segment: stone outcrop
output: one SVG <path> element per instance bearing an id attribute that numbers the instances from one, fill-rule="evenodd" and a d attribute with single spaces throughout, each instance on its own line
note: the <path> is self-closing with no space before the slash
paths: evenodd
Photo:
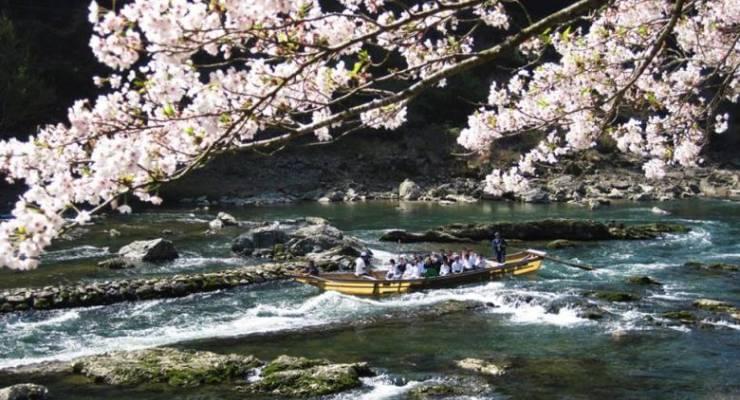
<path id="1" fill-rule="evenodd" d="M 286 278 L 287 272 L 304 267 L 301 263 L 273 263 L 257 266 L 243 267 L 208 273 L 181 274 L 167 277 L 126 279 L 100 282 L 50 286 L 39 288 L 19 288 L 0 291 L 0 313 L 37 309 L 38 310 L 83 307 L 111 304 L 118 302 L 181 297 L 200 292 L 207 292 Z"/>
<path id="2" fill-rule="evenodd" d="M 172 260 L 178 257 L 178 253 L 171 241 L 160 238 L 147 241 L 135 241 L 121 248 L 118 252 L 119 257 L 134 262 L 150 262 L 167 261 Z"/>
<path id="3" fill-rule="evenodd" d="M 255 223 L 246 231 L 233 240 L 231 249 L 234 253 L 245 256 L 254 255 L 262 255 L 280 259 L 287 259 L 321 253 L 333 250 L 338 253 L 353 255 L 366 248 L 356 239 L 348 236 L 322 218 L 307 217 L 298 219 L 259 223 Z"/>
<path id="4" fill-rule="evenodd" d="M 693 306 L 697 308 L 709 311 L 718 312 L 734 313 L 738 311 L 732 304 L 727 302 L 710 299 L 698 299 L 693 302 Z"/>
<path id="5" fill-rule="evenodd" d="M 495 362 L 472 358 L 466 358 L 461 360 L 456 361 L 456 365 L 460 368 L 472 371 L 486 375 L 497 376 L 503 375 L 508 367 L 509 367 L 507 363 Z"/>
<path id="6" fill-rule="evenodd" d="M 282 355 L 267 364 L 251 355 L 219 354 L 203 351 L 190 351 L 164 347 L 128 352 L 116 352 L 80 358 L 71 362 L 72 373 L 84 375 L 97 383 L 132 386 L 156 383 L 161 383 L 177 387 L 195 387 L 212 384 L 231 385 L 234 390 L 252 393 L 284 397 L 306 397 L 333 394 L 361 386 L 360 377 L 375 375 L 366 363 L 337 364 L 321 359 L 311 359 Z"/>
<path id="7" fill-rule="evenodd" d="M 48 397 L 48 391 L 46 387 L 37 384 L 23 383 L 0 389 L 0 400 L 46 400 Z"/>
<path id="8" fill-rule="evenodd" d="M 76 360 L 72 366 L 74 373 L 85 375 L 98 383 L 114 385 L 136 385 L 152 383 L 165 383 L 172 386 L 187 387 L 194 387 L 202 385 L 241 381 L 253 373 L 255 368 L 261 366 L 262 362 L 254 357 L 231 354 L 225 355 L 201 351 L 195 352 L 183 351 L 165 347 L 127 352 L 118 352 L 86 357 Z"/>
<path id="9" fill-rule="evenodd" d="M 422 189 L 413 181 L 406 179 L 399 186 L 399 198 L 403 200 L 418 200 L 422 195 Z"/>
<path id="10" fill-rule="evenodd" d="M 529 240 L 572 240 L 583 241 L 606 240 L 634 240 L 655 239 L 667 233 L 684 233 L 690 230 L 682 225 L 657 223 L 627 226 L 614 224 L 607 224 L 590 220 L 554 219 L 525 222 L 516 223 L 507 222 L 488 224 L 454 224 L 446 225 L 420 233 L 415 233 L 398 230 L 386 231 L 379 240 L 409 243 L 416 242 L 460 242 L 489 240 L 494 237 L 495 232 L 500 232 L 503 237 L 508 239 Z"/>
<path id="11" fill-rule="evenodd" d="M 366 363 L 338 364 L 333 364 L 326 360 L 315 360 L 298 357 L 284 356 L 279 357 L 265 366 L 261 373 L 260 379 L 247 389 L 253 392 L 261 392 L 281 396 L 298 397 L 317 396 L 340 392 L 357 387 L 361 385 L 360 377 L 374 375 Z"/>
<path id="12" fill-rule="evenodd" d="M 586 293 L 587 296 L 596 298 L 602 300 L 612 302 L 629 302 L 636 301 L 640 299 L 640 297 L 634 294 L 625 292 L 613 291 L 598 291 Z"/>
<path id="13" fill-rule="evenodd" d="M 633 284 L 636 285 L 652 285 L 661 286 L 662 284 L 654 279 L 648 276 L 632 276 L 627 279 L 627 283 Z"/>

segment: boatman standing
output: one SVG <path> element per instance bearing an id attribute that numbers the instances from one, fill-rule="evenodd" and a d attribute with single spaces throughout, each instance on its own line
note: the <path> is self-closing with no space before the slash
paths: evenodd
<path id="1" fill-rule="evenodd" d="M 355 276 L 359 277 L 361 276 L 365 276 L 369 275 L 369 257 L 368 253 L 363 251 L 360 255 L 355 261 Z"/>
<path id="2" fill-rule="evenodd" d="M 504 263 L 506 258 L 506 248 L 507 244 L 505 240 L 501 236 L 499 232 L 495 232 L 495 238 L 491 242 L 492 249 L 498 263 Z"/>

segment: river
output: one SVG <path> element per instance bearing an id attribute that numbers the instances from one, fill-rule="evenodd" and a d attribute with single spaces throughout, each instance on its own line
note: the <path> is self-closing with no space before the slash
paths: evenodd
<path id="1" fill-rule="evenodd" d="M 740 204 L 722 201 L 690 200 L 659 204 L 629 203 L 592 211 L 570 205 L 530 205 L 487 202 L 446 206 L 436 204 L 381 202 L 330 204 L 306 203 L 276 207 L 227 209 L 240 220 L 320 216 L 350 234 L 365 240 L 382 258 L 403 251 L 441 247 L 422 244 L 401 246 L 376 240 L 385 228 L 420 230 L 446 223 L 531 220 L 551 217 L 588 218 L 629 222 L 669 221 L 686 224 L 692 232 L 651 241 L 586 243 L 574 248 L 552 251 L 553 255 L 595 265 L 597 271 L 584 271 L 549 262 L 535 275 L 511 278 L 495 282 L 380 299 L 355 298 L 286 282 L 194 295 L 178 299 L 123 303 L 109 306 L 2 315 L 0 319 L 0 369 L 50 360 L 69 360 L 77 356 L 169 344 L 184 348 L 247 354 L 267 359 L 283 354 L 326 358 L 336 362 L 367 361 L 381 374 L 365 380 L 364 387 L 331 399 L 403 399 L 420 382 L 466 380 L 478 388 L 474 398 L 516 399 L 583 398 L 638 399 L 675 398 L 740 398 L 740 324 L 735 320 L 708 317 L 700 327 L 671 323 L 661 318 L 661 312 L 690 308 L 693 300 L 704 297 L 740 304 L 740 283 L 737 272 L 706 272 L 683 266 L 687 260 L 740 264 Z M 217 210 L 159 209 L 126 216 L 108 217 L 60 242 L 46 255 L 41 269 L 25 273 L 0 272 L 0 287 L 41 286 L 52 283 L 97 280 L 231 268 L 251 262 L 230 255 L 230 241 L 239 231 L 227 229 L 216 235 L 203 234 Z M 68 377 L 28 378 L 47 385 L 55 398 L 86 399 L 245 398 L 240 394 L 210 388 L 182 391 L 162 388 L 116 389 Z M 108 271 L 94 265 L 129 241 L 159 236 L 166 229 L 182 255 L 171 263 L 134 270 Z M 598 321 L 578 317 L 584 292 L 603 289 L 628 291 L 641 296 L 635 303 L 598 303 L 608 314 Z M 512 367 L 503 377 L 482 378 L 455 367 L 454 361 L 467 357 L 505 359 Z M 496 306 L 438 317 L 414 314 L 449 300 L 463 300 Z M 648 275 L 664 285 L 645 287 L 627 284 L 627 277 Z M 18 382 L 0 371 L 0 386 Z M 659 215 L 650 210 L 655 204 L 671 214 Z M 111 238 L 111 228 L 122 234 Z"/>

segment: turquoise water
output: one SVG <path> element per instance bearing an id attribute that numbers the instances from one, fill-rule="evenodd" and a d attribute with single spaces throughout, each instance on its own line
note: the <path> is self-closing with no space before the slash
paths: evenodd
<path id="1" fill-rule="evenodd" d="M 367 361 L 382 374 L 367 380 L 362 388 L 336 398 L 404 399 L 415 385 L 426 382 L 469 380 L 477 389 L 475 398 L 617 398 L 622 399 L 687 398 L 740 398 L 740 323 L 728 316 L 708 315 L 700 326 L 683 326 L 660 318 L 662 312 L 689 308 L 696 298 L 712 298 L 740 305 L 739 273 L 698 271 L 682 266 L 687 260 L 740 263 L 740 207 L 738 203 L 699 200 L 660 204 L 670 215 L 652 213 L 653 204 L 626 204 L 595 211 L 564 205 L 526 205 L 491 203 L 447 206 L 419 203 L 304 204 L 278 207 L 227 210 L 240 219 L 276 219 L 311 215 L 325 217 L 341 229 L 368 242 L 382 259 L 402 251 L 440 247 L 421 244 L 400 246 L 376 241 L 384 229 L 399 228 L 418 230 L 453 222 L 482 222 L 565 217 L 623 221 L 629 224 L 662 220 L 687 224 L 693 231 L 654 241 L 588 243 L 575 248 L 553 251 L 554 255 L 591 264 L 599 268 L 591 273 L 547 262 L 539 274 L 483 284 L 377 300 L 348 297 L 286 282 L 186 297 L 97 307 L 0 316 L 0 368 L 103 352 L 168 344 L 195 349 L 253 354 L 266 359 L 282 354 L 329 358 L 334 361 Z M 160 210 L 106 219 L 74 239 L 56 244 L 40 269 L 27 274 L 0 272 L 2 287 L 43 285 L 62 280 L 90 280 L 220 269 L 248 263 L 229 254 L 229 240 L 239 233 L 235 227 L 214 235 L 206 235 L 207 223 L 219 209 L 206 212 L 183 209 Z M 43 382 L 66 399 L 109 398 L 245 398 L 224 389 L 214 388 L 183 392 L 160 388 L 113 389 L 66 377 L 24 378 Z M 94 264 L 131 240 L 159 236 L 164 228 L 173 232 L 169 235 L 183 256 L 175 262 L 124 271 L 99 270 Z M 512 366 L 504 377 L 483 378 L 454 367 L 454 361 L 468 357 L 503 359 Z M 450 299 L 497 306 L 436 317 L 427 312 Z M 590 290 L 621 290 L 641 297 L 633 303 L 607 303 L 582 296 Z M 645 287 L 626 284 L 627 277 L 648 275 L 664 284 L 660 287 Z M 594 321 L 579 317 L 580 312 L 596 305 L 606 313 L 602 320 Z M 0 373 L 0 386 L 22 378 Z M 114 227 L 122 235 L 112 239 L 107 231 Z"/>

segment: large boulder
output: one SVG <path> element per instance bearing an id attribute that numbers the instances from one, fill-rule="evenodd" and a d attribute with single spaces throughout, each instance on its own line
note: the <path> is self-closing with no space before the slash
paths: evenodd
<path id="1" fill-rule="evenodd" d="M 340 364 L 332 364 L 325 360 L 314 360 L 298 357 L 284 356 L 279 357 L 270 363 L 262 370 L 261 379 L 252 385 L 251 390 L 280 396 L 299 397 L 320 396 L 339 392 L 361 386 L 360 377 L 374 375 L 366 363 Z"/>
<path id="2" fill-rule="evenodd" d="M 335 251 L 331 253 L 353 254 L 357 251 L 344 251 L 350 249 L 361 250 L 364 246 L 356 239 L 345 235 L 337 228 L 329 224 L 325 219 L 307 217 L 298 219 L 277 221 L 271 223 L 255 225 L 232 241 L 232 251 L 241 255 L 270 255 L 274 257 L 299 257 L 326 252 L 331 250 L 344 249 L 343 251 Z"/>
<path id="3" fill-rule="evenodd" d="M 118 255 L 123 258 L 132 261 L 147 261 L 152 262 L 173 260 L 179 256 L 172 242 L 165 239 L 159 238 L 154 240 L 144 241 L 135 241 L 123 247 L 118 251 Z"/>
<path id="4" fill-rule="evenodd" d="M 165 383 L 172 386 L 193 387 L 205 384 L 216 384 L 243 380 L 253 373 L 254 368 L 261 366 L 262 362 L 252 356 L 244 356 L 232 354 L 224 355 L 208 352 L 200 352 L 183 351 L 171 348 L 156 348 L 127 352 L 116 352 L 80 358 L 73 363 L 73 371 L 91 378 L 96 382 L 117 385 L 136 385 L 150 383 Z"/>
<path id="5" fill-rule="evenodd" d="M 416 200 L 420 198 L 423 193 L 421 187 L 413 181 L 406 179 L 399 186 L 399 198 L 403 200 Z"/>
<path id="6" fill-rule="evenodd" d="M 44 400 L 48 398 L 48 391 L 46 387 L 40 385 L 27 383 L 13 385 L 2 389 L 0 389 L 0 400 Z"/>

